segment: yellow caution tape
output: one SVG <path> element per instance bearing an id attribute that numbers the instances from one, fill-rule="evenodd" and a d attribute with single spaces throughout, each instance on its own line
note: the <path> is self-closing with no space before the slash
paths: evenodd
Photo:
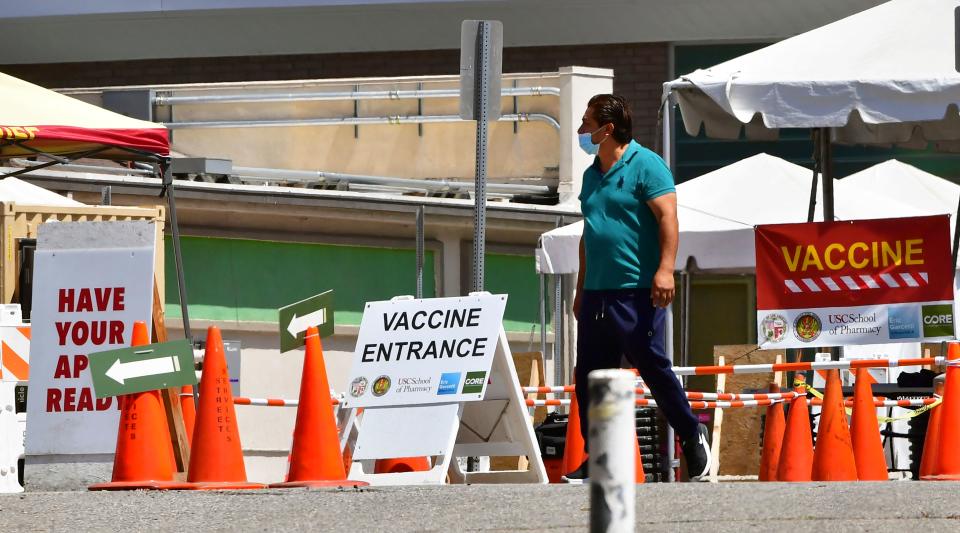
<path id="1" fill-rule="evenodd" d="M 942 403 L 942 398 L 937 396 L 937 400 L 931 404 L 922 406 L 916 409 L 909 411 L 902 415 L 894 417 L 878 416 L 878 423 L 888 423 L 900 420 L 904 420 L 916 417 L 934 408 Z M 794 387 L 801 387 L 818 399 L 823 400 L 825 395 L 813 387 L 802 380 L 794 380 Z M 852 415 L 852 408 L 845 408 L 846 415 Z"/>

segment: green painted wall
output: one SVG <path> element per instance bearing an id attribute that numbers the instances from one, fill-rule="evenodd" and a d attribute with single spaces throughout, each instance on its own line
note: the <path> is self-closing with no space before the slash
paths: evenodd
<path id="1" fill-rule="evenodd" d="M 539 277 L 536 272 L 535 259 L 531 256 L 488 253 L 485 257 L 485 289 L 494 294 L 509 294 L 504 319 L 504 328 L 508 331 L 529 332 L 536 327 L 536 336 L 539 340 Z M 471 280 L 467 278 L 464 282 L 468 286 Z"/>
<path id="2" fill-rule="evenodd" d="M 415 293 L 415 250 L 353 246 L 275 242 L 239 239 L 183 237 L 181 241 L 191 319 L 272 322 L 277 322 L 277 308 L 330 289 L 335 289 L 336 323 L 348 325 L 359 325 L 364 303 L 368 301 L 385 300 L 397 295 Z M 168 237 L 166 244 L 166 278 L 165 297 L 168 317 L 181 317 L 172 242 Z M 436 296 L 434 252 L 427 250 L 424 262 L 424 295 Z"/>

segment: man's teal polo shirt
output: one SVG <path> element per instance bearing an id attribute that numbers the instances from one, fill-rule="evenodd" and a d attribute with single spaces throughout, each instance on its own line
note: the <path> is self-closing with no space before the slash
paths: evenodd
<path id="1" fill-rule="evenodd" d="M 601 174 L 599 158 L 584 172 L 582 188 L 579 198 L 585 223 L 583 236 L 585 248 L 586 270 L 583 289 L 594 290 L 649 288 L 660 261 L 658 223 L 646 202 L 675 190 L 673 178 L 667 166 L 659 156 L 635 141 L 631 141 L 621 158 L 606 174 Z"/>

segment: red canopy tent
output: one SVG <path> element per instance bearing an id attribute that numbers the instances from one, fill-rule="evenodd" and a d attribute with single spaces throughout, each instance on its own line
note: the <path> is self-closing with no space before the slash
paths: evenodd
<path id="1" fill-rule="evenodd" d="M 40 154 L 75 158 L 80 155 L 114 159 L 152 159 L 169 155 L 168 129 L 161 125 L 124 116 L 4 74 L 0 73 L 0 100 L 7 105 L 0 106 L 0 159 Z"/>

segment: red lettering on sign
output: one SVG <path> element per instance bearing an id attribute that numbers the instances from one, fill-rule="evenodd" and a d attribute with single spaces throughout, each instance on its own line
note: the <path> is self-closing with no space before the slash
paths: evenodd
<path id="1" fill-rule="evenodd" d="M 77 404 L 77 411 L 93 411 L 94 409 L 92 398 L 93 398 L 91 388 L 83 388 L 80 392 L 79 398 Z"/>
<path id="2" fill-rule="evenodd" d="M 67 312 L 73 312 L 74 308 L 74 289 L 59 289 L 59 305 L 58 310 L 60 313 Z"/>
<path id="3" fill-rule="evenodd" d="M 100 398 L 96 400 L 96 411 L 102 411 L 106 410 L 110 408 L 114 398 L 108 397 L 106 398 Z M 118 400 L 117 405 L 117 409 L 120 410 L 120 403 Z"/>
<path id="4" fill-rule="evenodd" d="M 66 412 L 72 412 L 76 411 L 76 407 L 75 402 L 77 389 L 72 387 L 64 389 L 63 400 L 63 410 Z"/>
<path id="5" fill-rule="evenodd" d="M 61 412 L 60 404 L 62 396 L 62 391 L 56 388 L 52 388 L 47 390 L 47 399 L 46 412 Z"/>
<path id="6" fill-rule="evenodd" d="M 92 389 L 88 387 L 78 388 L 68 387 L 70 388 L 51 388 L 47 390 L 47 395 L 46 412 L 69 412 L 104 411 L 110 409 L 113 404 L 113 398 L 102 398 L 95 401 Z M 117 409 L 119 409 L 119 402 L 117 402 Z"/>
<path id="7" fill-rule="evenodd" d="M 74 356 L 73 361 L 73 371 L 70 370 L 71 366 L 70 361 L 67 355 L 61 355 L 58 360 L 54 375 L 54 379 L 71 378 L 79 378 L 80 373 L 89 366 L 89 361 L 86 355 L 79 354 Z"/>
<path id="8" fill-rule="evenodd" d="M 69 358 L 65 355 L 61 355 L 58 360 L 53 379 L 70 378 L 71 376 L 70 371 Z"/>
<path id="9" fill-rule="evenodd" d="M 58 342 L 60 346 L 64 346 L 66 343 L 67 333 L 69 332 L 70 322 L 55 322 L 55 324 L 58 336 Z"/>
<path id="10" fill-rule="evenodd" d="M 110 321 L 110 335 L 109 344 L 123 344 L 124 323 L 121 321 Z M 122 299 L 120 309 L 115 308 L 115 310 L 122 310 Z"/>
<path id="11" fill-rule="evenodd" d="M 123 344 L 124 325 L 122 321 L 102 321 L 55 322 L 60 346 L 66 345 L 68 340 L 74 345 L 80 346 L 89 343 L 98 346 L 108 343 L 113 344 Z"/>
<path id="12" fill-rule="evenodd" d="M 79 294 L 76 305 L 76 312 L 86 312 L 93 311 L 92 299 L 90 294 L 89 289 L 80 289 Z"/>
<path id="13" fill-rule="evenodd" d="M 125 310 L 125 288 L 121 287 L 108 288 L 101 288 L 59 289 L 59 312 L 90 312 L 95 311 L 104 312 L 109 310 L 120 311 Z"/>

